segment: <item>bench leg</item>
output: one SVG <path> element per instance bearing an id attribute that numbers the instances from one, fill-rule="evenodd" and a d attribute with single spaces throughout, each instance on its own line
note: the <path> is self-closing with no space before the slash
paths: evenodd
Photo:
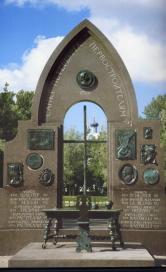
<path id="1" fill-rule="evenodd" d="M 115 218 L 110 218 L 109 223 L 108 221 L 108 226 L 110 238 L 112 243 L 112 250 L 115 251 L 116 249 L 115 243 L 117 236 L 116 227 L 116 223 Z"/>
<path id="2" fill-rule="evenodd" d="M 46 248 L 46 244 L 49 238 L 50 230 L 52 222 L 52 218 L 49 218 L 45 228 L 44 235 L 44 241 L 42 245 L 42 248 L 45 249 Z"/>
<path id="3" fill-rule="evenodd" d="M 58 228 L 59 224 L 57 220 L 55 220 L 54 225 L 53 229 L 54 227 L 54 236 L 53 234 L 54 239 L 53 244 L 56 245 L 58 241 L 57 242 L 58 232 Z"/>
<path id="4" fill-rule="evenodd" d="M 111 232 L 109 232 L 112 243 L 112 250 L 115 251 L 116 249 L 115 242 L 118 241 L 120 242 L 120 245 L 123 249 L 124 247 L 124 243 L 122 239 L 121 231 L 120 230 L 120 226 L 118 220 L 118 218 L 114 217 L 116 218 L 112 217 L 109 222 L 108 227 L 110 231 Z"/>
<path id="5" fill-rule="evenodd" d="M 124 250 L 125 247 L 122 237 L 120 229 L 120 228 L 119 226 L 118 233 L 120 244 L 120 245 Z"/>

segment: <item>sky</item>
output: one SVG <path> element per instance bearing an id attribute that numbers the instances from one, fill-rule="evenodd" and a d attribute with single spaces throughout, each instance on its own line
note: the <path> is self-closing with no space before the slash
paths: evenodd
<path id="1" fill-rule="evenodd" d="M 100 133 L 100 131 L 107 130 L 107 118 L 103 110 L 97 105 L 91 102 L 79 102 L 72 106 L 67 112 L 64 119 L 64 132 L 66 132 L 70 130 L 71 129 L 78 131 L 82 134 L 82 138 L 84 134 L 84 106 L 86 106 L 86 118 L 87 122 L 86 123 L 89 134 L 90 134 L 94 135 L 95 131 L 93 127 L 91 125 L 98 122 L 97 133 Z"/>
<path id="2" fill-rule="evenodd" d="M 135 90 L 138 105 L 139 115 L 143 115 L 144 107 L 151 102 L 152 98 L 158 95 L 166 94 L 166 13 L 166 0 L 82 0 L 0 0 L 0 92 L 7 81 L 9 84 L 9 89 L 16 92 L 21 89 L 28 90 L 35 90 L 38 79 L 50 55 L 62 39 L 67 34 L 78 24 L 84 19 L 88 19 L 105 34 L 117 50 L 124 62 L 131 77 Z"/>

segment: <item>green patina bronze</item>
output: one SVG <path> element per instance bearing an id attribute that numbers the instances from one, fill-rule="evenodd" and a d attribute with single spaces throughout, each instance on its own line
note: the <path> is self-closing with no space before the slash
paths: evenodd
<path id="1" fill-rule="evenodd" d="M 132 160 L 136 159 L 136 134 L 134 130 L 130 129 L 124 129 L 122 130 L 116 130 L 115 134 L 116 142 L 116 158 L 122 160 Z"/>
<path id="2" fill-rule="evenodd" d="M 89 89 L 95 86 L 97 82 L 96 76 L 90 71 L 86 70 L 82 70 L 79 72 L 78 73 L 76 77 L 76 80 L 79 86 L 83 89 Z"/>
<path id="3" fill-rule="evenodd" d="M 51 185 L 54 181 L 54 175 L 50 169 L 46 168 L 47 169 L 43 169 L 39 176 L 39 181 L 42 185 L 47 186 Z"/>
<path id="4" fill-rule="evenodd" d="M 89 236 L 89 226 L 88 228 L 86 224 L 85 223 L 83 227 L 79 226 L 79 236 L 76 241 L 77 241 L 77 245 L 78 244 L 76 248 L 76 252 L 80 252 L 82 250 L 86 250 L 88 252 L 92 252 L 91 240 Z"/>
<path id="5" fill-rule="evenodd" d="M 80 202 L 81 198 L 79 196 L 79 209 L 73 208 L 74 209 L 59 208 L 47 209 L 43 210 L 46 216 L 48 221 L 46 224 L 44 232 L 44 240 L 42 246 L 44 250 L 47 246 L 47 241 L 53 239 L 53 244 L 57 243 L 59 238 L 71 239 L 73 236 L 74 240 L 77 236 L 77 244 L 76 251 L 79 252 L 83 250 L 90 252 L 92 251 L 92 245 L 91 240 L 100 240 L 100 236 L 93 235 L 90 231 L 90 224 L 91 220 L 96 219 L 103 220 L 101 219 L 108 220 L 108 228 L 109 234 L 106 235 L 106 238 L 111 240 L 112 244 L 112 250 L 116 250 L 116 241 L 120 242 L 120 247 L 124 248 L 124 244 L 121 233 L 119 221 L 119 217 L 122 210 L 118 209 L 87 209 L 89 206 L 89 199 L 86 199 L 86 196 L 82 196 L 82 205 Z M 68 234 L 63 237 L 60 235 L 59 231 L 63 226 L 64 219 L 68 219 L 73 220 L 77 219 L 77 223 L 79 227 L 79 232 L 78 236 L 74 233 Z M 111 204 L 112 207 L 112 203 Z"/>
<path id="6" fill-rule="evenodd" d="M 157 166 L 156 154 L 157 156 L 156 147 L 154 144 L 144 144 L 146 145 L 142 145 L 141 148 L 141 162 L 146 165 L 147 164 L 156 164 Z"/>
<path id="7" fill-rule="evenodd" d="M 80 216 L 77 223 L 78 223 L 79 227 L 79 235 L 77 238 L 77 246 L 76 251 L 79 252 L 82 250 L 87 250 L 87 252 L 92 252 L 91 240 L 89 236 L 89 224 L 88 209 L 90 209 L 91 205 L 91 200 L 89 196 L 83 195 L 77 197 L 77 203 L 76 207 L 78 208 L 80 212 Z"/>
<path id="8" fill-rule="evenodd" d="M 28 148 L 31 150 L 50 150 L 54 149 L 54 131 L 50 129 L 29 129 L 28 132 L 28 139 L 27 137 L 28 143 Z"/>
<path id="9" fill-rule="evenodd" d="M 129 185 L 134 184 L 137 180 L 138 175 L 138 171 L 137 171 L 135 166 L 133 166 L 130 164 L 126 164 L 122 166 L 119 172 L 119 176 L 121 180 L 124 184 Z"/>
<path id="10" fill-rule="evenodd" d="M 43 164 L 43 160 L 42 156 L 37 153 L 31 153 L 27 156 L 26 161 L 26 163 L 29 168 L 33 170 L 36 170 L 40 168 Z"/>
<path id="11" fill-rule="evenodd" d="M 21 163 L 8 163 L 7 167 L 8 179 L 9 184 L 14 187 L 20 186 L 23 182 L 23 164 Z"/>
<path id="12" fill-rule="evenodd" d="M 145 184 L 152 185 L 158 183 L 159 179 L 159 173 L 157 169 L 149 168 L 145 170 L 143 176 Z"/>
<path id="13" fill-rule="evenodd" d="M 153 133 L 153 131 L 151 127 L 144 127 L 144 131 L 143 129 L 144 134 L 144 138 L 147 139 L 152 139 Z"/>

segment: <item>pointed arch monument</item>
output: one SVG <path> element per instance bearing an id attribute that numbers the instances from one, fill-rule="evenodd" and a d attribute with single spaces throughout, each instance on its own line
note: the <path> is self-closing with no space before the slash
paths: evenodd
<path id="1" fill-rule="evenodd" d="M 141 242 L 152 252 L 159 254 L 165 253 L 166 228 L 165 209 L 164 182 L 162 158 L 162 151 L 160 147 L 160 121 L 139 121 L 135 94 L 129 74 L 121 58 L 111 43 L 90 21 L 84 20 L 68 34 L 51 55 L 41 74 L 37 86 L 32 107 L 32 116 L 31 120 L 19 122 L 17 137 L 6 144 L 4 155 L 4 187 L 0 191 L 1 200 L 0 207 L 0 240 L 3 245 L 1 254 L 13 254 L 20 248 L 32 241 L 41 241 L 41 237 L 45 219 L 41 210 L 45 208 L 61 207 L 62 203 L 63 175 L 63 122 L 66 111 L 74 104 L 81 101 L 88 101 L 93 102 L 100 106 L 107 116 L 108 128 L 108 137 L 107 141 L 108 153 L 108 199 L 113 200 L 115 208 L 123 208 L 121 223 L 125 241 Z M 154 234 L 159 243 L 153 242 Z"/>
<path id="2" fill-rule="evenodd" d="M 116 50 L 107 38 L 88 20 L 84 20 L 67 35 L 51 55 L 41 75 L 37 85 L 36 92 L 32 109 L 32 119 L 40 124 L 47 122 L 63 122 L 64 112 L 73 104 L 82 100 L 89 100 L 97 103 L 104 109 L 109 121 L 118 121 L 130 124 L 138 118 L 136 98 L 130 77 L 122 60 Z M 94 91 L 83 91 L 76 83 L 76 75 L 80 69 L 87 69 L 94 72 L 97 78 L 98 83 Z"/>

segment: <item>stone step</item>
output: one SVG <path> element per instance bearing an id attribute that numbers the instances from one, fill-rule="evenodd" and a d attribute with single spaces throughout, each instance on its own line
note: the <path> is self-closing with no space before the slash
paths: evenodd
<path id="1" fill-rule="evenodd" d="M 153 255 L 153 258 L 154 256 L 156 266 L 159 266 L 166 267 L 166 256 L 161 255 L 163 256 L 157 255 Z"/>
<path id="2" fill-rule="evenodd" d="M 48 247 L 46 249 L 42 249 L 42 243 L 31 243 L 25 247 L 9 260 L 9 267 L 15 267 L 13 268 L 22 267 L 85 267 L 146 267 L 154 267 L 155 263 L 154 259 L 145 248 L 133 248 L 131 244 L 127 249 L 117 248 L 116 252 L 112 250 L 109 244 L 101 243 L 100 245 L 92 244 L 92 252 L 81 251 L 80 253 L 76 252 L 76 243 L 67 242 L 69 243 L 58 243 L 54 246 L 52 243 L 48 243 Z"/>

